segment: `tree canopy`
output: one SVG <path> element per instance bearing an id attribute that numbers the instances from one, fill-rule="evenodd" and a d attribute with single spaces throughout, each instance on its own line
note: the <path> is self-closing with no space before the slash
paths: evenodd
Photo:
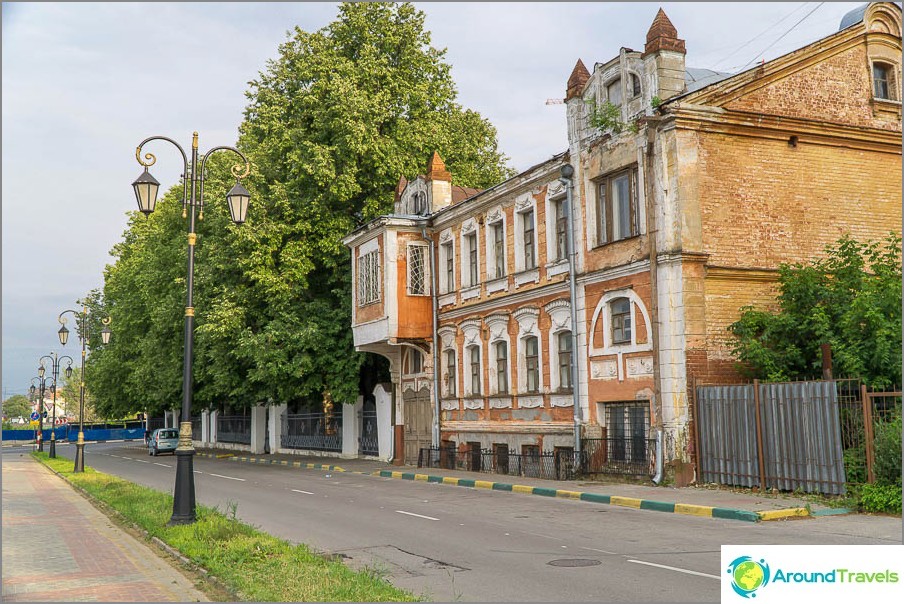
<path id="1" fill-rule="evenodd" d="M 355 352 L 351 335 L 351 259 L 340 239 L 366 221 L 391 210 L 398 177 L 422 172 L 432 151 L 439 151 L 460 186 L 489 187 L 512 174 L 497 146 L 495 128 L 479 114 L 460 106 L 444 51 L 432 47 L 422 13 L 407 3 L 344 3 L 335 22 L 316 32 L 294 31 L 246 93 L 248 102 L 237 146 L 254 164 L 246 185 L 253 194 L 247 223 L 239 227 L 232 225 L 221 196 L 233 185 L 228 171 L 236 158 L 225 153 L 213 154 L 205 181 L 204 220 L 199 223 L 195 271 L 194 406 L 229 404 L 238 408 L 268 401 L 295 403 L 320 399 L 327 390 L 338 403 L 356 400 L 364 355 Z M 104 289 L 92 296 L 93 315 L 113 317 L 111 344 L 93 351 L 86 373 L 99 411 L 120 415 L 147 409 L 152 412 L 180 406 L 186 269 L 186 225 L 181 216 L 181 185 L 169 190 L 149 218 L 133 213 L 123 240 L 112 251 L 116 261 L 106 269 Z"/>
<path id="2" fill-rule="evenodd" d="M 18 394 L 10 397 L 3 401 L 3 415 L 11 419 L 19 417 L 28 418 L 32 410 L 32 405 L 28 397 Z"/>
<path id="3" fill-rule="evenodd" d="M 735 337 L 733 352 L 747 376 L 776 381 L 819 378 L 822 374 L 820 346 L 825 342 L 831 345 L 834 377 L 858 377 L 874 388 L 884 388 L 901 384 L 902 326 L 902 272 L 900 235 L 893 234 L 881 241 L 859 242 L 848 236 L 827 247 L 825 256 L 808 264 L 781 265 L 779 272 L 778 311 L 774 312 L 748 307 L 741 308 L 742 317 L 728 328 Z"/>

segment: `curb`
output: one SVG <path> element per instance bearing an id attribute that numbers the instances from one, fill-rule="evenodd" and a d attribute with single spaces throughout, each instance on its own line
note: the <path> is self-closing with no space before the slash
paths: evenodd
<path id="1" fill-rule="evenodd" d="M 406 472 L 383 470 L 370 472 L 350 471 L 339 466 L 297 462 L 264 458 L 218 454 L 196 453 L 197 456 L 225 460 L 319 470 L 424 482 L 517 493 L 540 496 L 584 501 L 652 511 L 752 522 L 775 520 L 793 517 L 810 517 L 806 508 L 794 508 L 764 512 L 754 512 L 745 510 L 688 504 L 674 503 L 610 495 L 471 479 Z"/>

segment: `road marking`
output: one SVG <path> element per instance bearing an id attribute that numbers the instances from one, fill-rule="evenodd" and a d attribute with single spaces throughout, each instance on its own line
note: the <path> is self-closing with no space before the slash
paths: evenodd
<path id="1" fill-rule="evenodd" d="M 213 473 L 210 473 L 211 476 L 221 477 L 222 478 L 240 481 L 245 481 L 245 479 L 232 477 L 225 476 Z"/>
<path id="2" fill-rule="evenodd" d="M 119 458 L 120 456 L 112 454 L 108 454 L 112 457 L 116 457 Z"/>
<path id="3" fill-rule="evenodd" d="M 192 471 L 195 473 L 202 474 L 203 472 L 196 470 Z"/>
<path id="4" fill-rule="evenodd" d="M 310 495 L 314 495 L 314 493 L 302 490 L 292 489 L 291 490 L 291 491 Z"/>
<path id="5" fill-rule="evenodd" d="M 133 460 L 132 458 L 127 457 L 123 456 L 122 459 Z"/>
<path id="6" fill-rule="evenodd" d="M 616 552 L 612 552 L 610 551 L 597 549 L 593 548 L 581 547 L 581 549 L 602 553 L 610 555 L 620 555 Z"/>
<path id="7" fill-rule="evenodd" d="M 142 463 L 150 464 L 151 462 L 145 460 L 135 459 L 134 461 Z"/>
<path id="8" fill-rule="evenodd" d="M 395 511 L 398 513 L 407 515 L 421 518 L 433 521 L 437 521 L 440 519 L 434 517 L 426 516 L 414 513 L 398 510 Z"/>
<path id="9" fill-rule="evenodd" d="M 638 560 L 630 559 L 627 562 L 656 567 L 683 573 L 688 574 L 711 578 L 722 581 L 720 576 L 713 575 L 685 569 L 642 561 Z"/>
<path id="10" fill-rule="evenodd" d="M 165 464 L 154 462 L 154 465 L 162 466 L 163 467 L 172 468 L 172 466 Z"/>

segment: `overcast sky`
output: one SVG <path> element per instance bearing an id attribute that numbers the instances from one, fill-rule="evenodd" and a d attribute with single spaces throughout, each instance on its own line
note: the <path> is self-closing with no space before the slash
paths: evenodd
<path id="1" fill-rule="evenodd" d="M 151 135 L 170 136 L 188 149 L 193 131 L 199 131 L 201 152 L 217 145 L 234 144 L 246 101 L 244 93 L 295 25 L 310 32 L 326 26 L 338 13 L 334 3 L 2 3 L 2 398 L 26 391 L 41 356 L 59 347 L 57 315 L 89 291 L 102 285 L 102 271 L 126 225 L 125 212 L 135 206 L 130 184 L 141 171 L 133 155 L 138 142 Z M 650 22 L 661 5 L 687 44 L 687 66 L 735 72 L 761 59 L 769 60 L 837 31 L 842 15 L 862 3 L 415 3 L 426 15 L 434 46 L 445 49 L 462 105 L 479 112 L 497 127 L 501 149 L 521 171 L 567 148 L 563 105 L 546 105 L 546 100 L 563 98 L 566 82 L 578 57 L 588 66 L 613 58 L 622 46 L 642 50 Z M 176 150 L 160 145 L 155 175 L 165 188 L 177 182 L 180 167 Z M 75 356 L 79 343 L 74 337 L 64 351 Z"/>

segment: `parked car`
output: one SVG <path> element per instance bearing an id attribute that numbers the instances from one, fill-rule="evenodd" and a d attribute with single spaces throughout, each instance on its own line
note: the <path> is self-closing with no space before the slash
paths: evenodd
<path id="1" fill-rule="evenodd" d="M 163 452 L 170 452 L 175 453 L 178 443 L 178 431 L 173 428 L 161 428 L 153 431 L 148 442 L 148 452 L 150 456 L 155 456 Z"/>

